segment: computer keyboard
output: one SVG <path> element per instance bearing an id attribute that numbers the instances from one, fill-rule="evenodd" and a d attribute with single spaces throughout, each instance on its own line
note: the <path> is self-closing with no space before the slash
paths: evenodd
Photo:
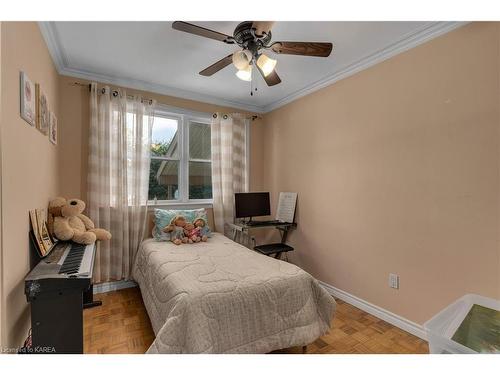
<path id="1" fill-rule="evenodd" d="M 246 223 L 246 225 L 251 226 L 265 226 L 270 225 L 287 224 L 278 220 L 269 220 L 267 221 L 250 221 Z"/>

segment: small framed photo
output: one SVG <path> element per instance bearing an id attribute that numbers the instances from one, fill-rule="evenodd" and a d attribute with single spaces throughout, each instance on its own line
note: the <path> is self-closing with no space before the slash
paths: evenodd
<path id="1" fill-rule="evenodd" d="M 26 122 L 32 126 L 35 126 L 36 122 L 36 93 L 35 86 L 33 83 L 25 73 L 21 71 L 20 74 L 20 115 Z"/>
<path id="2" fill-rule="evenodd" d="M 49 113 L 49 140 L 55 145 L 57 145 L 57 134 L 58 130 L 57 125 L 57 119 L 55 115 L 51 110 Z"/>
<path id="3" fill-rule="evenodd" d="M 36 84 L 37 108 L 37 127 L 43 134 L 47 135 L 49 128 L 49 108 L 48 101 L 47 97 L 40 87 L 40 84 Z"/>

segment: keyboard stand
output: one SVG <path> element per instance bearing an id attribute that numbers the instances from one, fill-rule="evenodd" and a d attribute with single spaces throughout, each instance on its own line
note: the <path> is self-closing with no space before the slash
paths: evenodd
<path id="1" fill-rule="evenodd" d="M 90 308 L 102 305 L 102 301 L 93 299 L 93 284 L 91 284 L 89 288 L 85 291 L 83 293 L 83 309 Z"/>
<path id="2" fill-rule="evenodd" d="M 248 237 L 248 233 L 250 229 L 273 228 L 278 230 L 281 235 L 281 242 L 254 246 L 253 249 L 262 254 L 270 256 L 273 255 L 276 259 L 280 258 L 282 253 L 292 251 L 294 250 L 294 248 L 286 244 L 286 242 L 289 230 L 297 227 L 297 223 L 274 223 L 253 225 L 246 223 L 230 223 L 229 226 L 233 232 L 233 241 L 240 242 L 242 233 Z"/>

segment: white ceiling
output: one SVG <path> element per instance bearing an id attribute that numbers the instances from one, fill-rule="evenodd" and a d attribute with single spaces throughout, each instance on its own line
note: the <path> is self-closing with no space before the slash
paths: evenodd
<path id="1" fill-rule="evenodd" d="M 210 77 L 199 76 L 198 72 L 237 49 L 235 46 L 173 30 L 170 21 L 162 22 L 41 22 L 40 26 L 58 70 L 62 74 L 141 89 L 259 112 L 269 111 L 308 93 L 325 86 L 385 59 L 460 26 L 460 23 L 444 22 L 277 22 L 273 28 L 273 40 L 333 42 L 335 48 L 329 58 L 325 58 L 270 54 L 278 60 L 276 69 L 283 83 L 269 88 L 260 76 L 256 80 L 258 91 L 256 95 L 250 97 L 250 83 L 239 80 L 235 75 L 236 69 L 231 65 Z M 238 22 L 192 22 L 198 25 L 231 35 Z"/>

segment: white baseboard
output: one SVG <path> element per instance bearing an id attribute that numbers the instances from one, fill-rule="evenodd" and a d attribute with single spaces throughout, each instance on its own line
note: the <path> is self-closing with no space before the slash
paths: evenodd
<path id="1" fill-rule="evenodd" d="M 138 286 L 137 285 L 134 281 L 130 280 L 119 280 L 121 281 L 103 282 L 105 283 L 94 284 L 93 287 L 93 293 L 95 294 L 102 293 L 124 289 L 134 287 Z"/>
<path id="2" fill-rule="evenodd" d="M 427 337 L 423 326 L 409 320 L 382 308 L 344 291 L 319 280 L 318 281 L 322 287 L 333 296 L 338 298 L 344 301 L 393 325 L 422 339 L 427 341 Z"/>

